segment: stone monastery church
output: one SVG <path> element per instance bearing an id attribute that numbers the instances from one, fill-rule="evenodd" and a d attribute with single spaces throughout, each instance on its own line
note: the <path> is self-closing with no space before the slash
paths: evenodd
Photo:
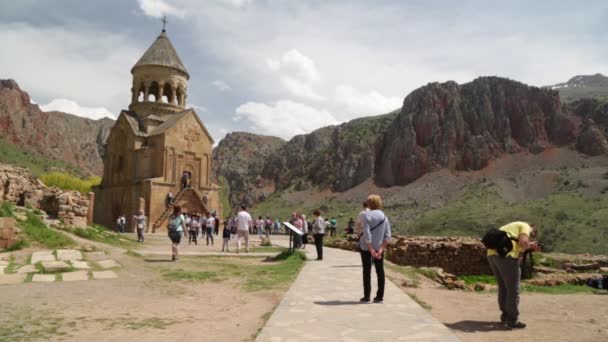
<path id="1" fill-rule="evenodd" d="M 108 137 L 103 158 L 104 168 L 102 183 L 94 189 L 94 222 L 109 227 L 114 227 L 119 215 L 124 214 L 127 219 L 127 230 L 133 230 L 132 216 L 142 209 L 148 218 L 147 232 L 167 230 L 167 222 L 172 210 L 166 199 L 170 191 L 174 196 L 174 203 L 181 206 L 184 212 L 206 213 L 216 211 L 220 216 L 219 187 L 210 181 L 212 148 L 214 141 L 205 126 L 192 108 L 186 108 L 189 74 L 169 39 L 165 29 L 161 33 L 130 71 L 133 75 L 131 103 L 128 110 L 122 110 Z M 188 186 L 183 188 L 182 182 L 186 178 Z"/>

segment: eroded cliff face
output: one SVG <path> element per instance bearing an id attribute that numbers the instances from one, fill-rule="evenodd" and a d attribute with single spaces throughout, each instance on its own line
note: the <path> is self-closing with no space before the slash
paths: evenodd
<path id="1" fill-rule="evenodd" d="M 110 119 L 92 120 L 60 112 L 44 112 L 35 104 L 30 103 L 30 96 L 22 90 L 14 80 L 0 80 L 0 133 L 3 139 L 10 143 L 23 147 L 35 153 L 46 157 L 65 161 L 80 169 L 86 174 L 101 175 L 103 169 L 101 157 L 102 149 L 114 121 Z"/>
<path id="2" fill-rule="evenodd" d="M 490 161 L 504 154 L 525 151 L 538 153 L 549 147 L 569 145 L 576 142 L 581 121 L 570 109 L 562 105 L 556 91 L 527 86 L 521 83 L 498 77 L 484 77 L 462 85 L 452 82 L 430 84 L 416 90 L 406 97 L 400 113 L 377 142 L 375 158 L 375 182 L 381 186 L 403 185 L 411 182 L 432 170 L 445 167 L 457 170 L 478 170 L 487 166 Z"/>

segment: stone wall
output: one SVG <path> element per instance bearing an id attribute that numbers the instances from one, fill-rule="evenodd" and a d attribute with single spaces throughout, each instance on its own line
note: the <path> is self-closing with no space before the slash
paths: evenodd
<path id="1" fill-rule="evenodd" d="M 16 227 L 16 223 L 15 219 L 11 218 L 6 218 L 0 217 L 0 249 L 5 248 L 9 248 L 20 241 L 18 234 L 21 231 Z"/>
<path id="2" fill-rule="evenodd" d="M 418 267 L 440 267 L 445 271 L 457 275 L 469 275 L 492 274 L 486 259 L 486 249 L 478 239 L 458 237 L 432 237 L 410 236 L 398 236 L 393 238 L 393 242 L 387 249 L 387 259 L 397 264 Z"/>
<path id="3" fill-rule="evenodd" d="M 418 267 L 440 267 L 446 272 L 457 275 L 469 275 L 492 274 L 486 259 L 486 250 L 482 243 L 477 239 L 461 237 L 435 237 L 413 236 L 394 236 L 392 244 L 387 247 L 386 259 L 398 265 Z M 353 251 L 357 249 L 357 242 L 352 239 L 337 239 L 328 244 L 332 247 Z"/>

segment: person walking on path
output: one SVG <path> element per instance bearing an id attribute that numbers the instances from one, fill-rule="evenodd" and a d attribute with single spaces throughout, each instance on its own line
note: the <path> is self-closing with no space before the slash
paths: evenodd
<path id="1" fill-rule="evenodd" d="M 280 233 L 280 230 L 281 224 L 278 219 L 275 219 L 274 224 L 274 233 L 276 234 Z"/>
<path id="2" fill-rule="evenodd" d="M 139 210 L 137 215 L 134 215 L 133 218 L 135 222 L 136 229 L 138 238 L 138 242 L 143 243 L 144 241 L 144 230 L 146 226 L 146 217 L 143 210 Z"/>
<path id="3" fill-rule="evenodd" d="M 273 222 L 271 218 L 267 216 L 265 222 L 265 226 L 264 231 L 265 229 L 265 235 L 267 239 L 270 239 L 270 237 L 272 234 L 272 228 Z"/>
<path id="4" fill-rule="evenodd" d="M 197 245 L 197 238 L 198 232 L 201 226 L 200 216 L 196 214 L 194 215 L 193 215 L 190 221 L 189 228 L 189 243 L 190 245 L 192 241 L 193 242 Z"/>
<path id="5" fill-rule="evenodd" d="M 296 214 L 295 219 L 293 223 L 293 226 L 297 228 L 301 231 L 303 230 L 303 226 L 304 224 L 300 214 Z M 298 249 L 301 248 L 302 244 L 302 236 L 298 234 L 293 234 L 294 236 L 294 248 Z"/>
<path id="6" fill-rule="evenodd" d="M 308 242 L 308 238 L 309 226 L 307 219 L 306 220 L 306 215 L 301 215 L 302 223 L 303 221 L 302 230 L 304 234 L 301 236 L 302 243 L 301 249 L 305 249 Z"/>
<path id="7" fill-rule="evenodd" d="M 213 231 L 215 227 L 216 220 L 214 216 L 210 215 L 209 216 L 206 221 L 206 241 L 207 247 L 209 244 L 210 239 L 211 241 L 211 245 L 215 244 L 214 243 Z"/>
<path id="8" fill-rule="evenodd" d="M 316 249 L 317 255 L 317 260 L 323 260 L 323 239 L 325 232 L 325 221 L 321 215 L 320 210 L 315 210 L 313 214 L 314 218 L 312 230 Z"/>
<path id="9" fill-rule="evenodd" d="M 217 212 L 214 212 L 212 216 L 213 216 L 215 220 L 214 233 L 216 236 L 219 235 L 220 218 L 218 217 Z"/>
<path id="10" fill-rule="evenodd" d="M 185 219 L 181 211 L 181 206 L 174 206 L 172 215 L 169 218 L 168 235 L 172 243 L 172 261 L 178 260 L 178 249 L 184 230 L 185 223 Z"/>
<path id="11" fill-rule="evenodd" d="M 222 250 L 220 251 L 225 252 L 223 251 L 229 252 L 229 242 L 231 238 L 231 229 L 229 225 L 225 223 L 224 228 L 222 234 L 223 243 L 222 244 Z M 225 221 L 228 222 L 228 219 Z"/>
<path id="12" fill-rule="evenodd" d="M 174 195 L 172 191 L 169 191 L 166 198 L 166 207 L 169 208 L 172 204 L 173 206 L 174 199 Z"/>
<path id="13" fill-rule="evenodd" d="M 252 220 L 251 216 L 247 211 L 245 205 L 242 205 L 237 215 L 236 222 L 237 220 L 237 255 L 240 250 L 240 241 L 242 237 L 245 240 L 246 252 L 249 253 L 249 230 L 252 225 Z"/>
<path id="14" fill-rule="evenodd" d="M 539 251 L 540 249 L 537 243 L 529 240 L 536 235 L 536 226 L 524 222 L 516 221 L 503 226 L 498 230 L 505 232 L 512 241 L 512 250 L 503 257 L 499 255 L 495 249 L 488 249 L 487 255 L 490 267 L 497 280 L 498 288 L 498 302 L 501 313 L 500 321 L 510 329 L 523 329 L 527 325 L 519 321 L 519 312 L 518 308 L 520 297 L 520 289 L 521 271 L 519 258 L 527 250 Z"/>
<path id="15" fill-rule="evenodd" d="M 374 303 L 382 303 L 384 298 L 385 278 L 383 263 L 384 250 L 391 240 L 391 230 L 390 223 L 386 215 L 382 211 L 382 203 L 380 195 L 370 195 L 367 200 L 370 211 L 365 214 L 363 222 L 363 235 L 360 237 L 359 242 L 362 263 L 364 296 L 359 301 L 363 303 L 369 303 L 371 292 L 371 267 L 373 261 L 376 271 L 378 286 L 376 296 L 373 300 Z"/>
<path id="16" fill-rule="evenodd" d="M 330 221 L 331 228 L 330 231 L 330 236 L 336 236 L 337 226 L 338 225 L 337 221 L 333 216 Z"/>
<path id="17" fill-rule="evenodd" d="M 256 232 L 260 240 L 262 239 L 262 234 L 264 227 L 264 221 L 262 217 L 263 216 L 259 216 L 257 220 L 255 220 L 255 226 Z"/>

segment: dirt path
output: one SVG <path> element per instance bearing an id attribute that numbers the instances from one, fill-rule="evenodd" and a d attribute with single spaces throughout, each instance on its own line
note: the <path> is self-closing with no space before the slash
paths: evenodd
<path id="1" fill-rule="evenodd" d="M 31 283 L 1 286 L 0 291 L 0 336 L 18 336 L 10 340 L 47 341 L 219 341 L 252 341 L 268 316 L 280 301 L 286 289 L 248 291 L 242 287 L 239 278 L 207 282 L 170 281 L 162 276 L 163 272 L 180 271 L 188 267 L 189 257 L 184 257 L 178 262 L 168 262 L 166 257 L 160 256 L 140 257 L 128 255 L 120 248 L 105 246 L 105 250 L 124 267 L 115 270 L 119 277 L 115 279 L 75 282 Z M 150 248 L 161 247 L 168 248 L 168 239 L 150 239 Z M 80 243 L 100 245 L 87 240 L 75 239 Z M 262 262 L 260 258 L 247 258 L 248 262 Z"/>
<path id="2" fill-rule="evenodd" d="M 406 292 L 414 294 L 432 307 L 431 314 L 445 324 L 464 341 L 478 341 L 525 340 L 529 339 L 535 341 L 608 341 L 608 292 L 604 294 L 561 294 L 557 295 L 524 293 L 521 298 L 520 311 L 520 320 L 528 324 L 527 329 L 515 331 L 508 331 L 498 327 L 496 323 L 499 319 L 499 313 L 496 301 L 496 294 L 492 293 L 481 294 L 443 289 L 421 288 L 406 288 Z"/>

